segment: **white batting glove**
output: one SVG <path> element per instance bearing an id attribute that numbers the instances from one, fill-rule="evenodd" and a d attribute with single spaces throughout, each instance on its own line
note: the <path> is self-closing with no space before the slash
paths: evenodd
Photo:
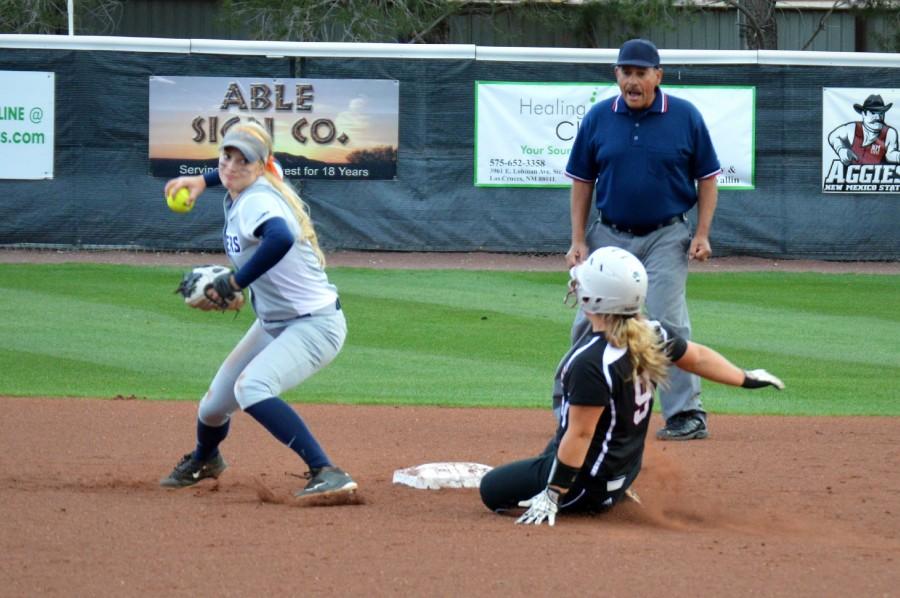
<path id="1" fill-rule="evenodd" d="M 755 370 L 745 371 L 745 379 L 741 387 L 753 389 L 760 388 L 767 386 L 772 386 L 779 390 L 783 390 L 785 386 L 780 379 L 763 369 L 757 369 Z"/>
<path id="2" fill-rule="evenodd" d="M 516 524 L 535 525 L 539 525 L 546 519 L 550 527 L 554 526 L 556 515 L 558 511 L 559 492 L 548 487 L 542 491 L 531 499 L 519 502 L 519 507 L 527 507 L 528 509 L 516 522 Z"/>

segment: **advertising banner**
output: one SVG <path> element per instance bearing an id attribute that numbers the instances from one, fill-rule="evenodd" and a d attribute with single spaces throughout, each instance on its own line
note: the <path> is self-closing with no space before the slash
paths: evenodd
<path id="1" fill-rule="evenodd" d="M 221 138 L 230 126 L 243 120 L 255 120 L 266 127 L 273 137 L 275 157 L 281 165 L 286 178 L 340 180 L 392 179 L 396 177 L 399 130 L 399 82 L 393 80 L 343 79 L 254 79 L 250 78 L 153 76 L 149 82 L 149 155 L 151 176 L 164 177 L 197 174 L 216 168 Z"/>
<path id="2" fill-rule="evenodd" d="M 564 173 L 576 132 L 583 118 L 594 104 L 619 93 L 616 84 L 560 83 L 476 82 L 476 120 L 475 185 L 487 187 L 569 187 L 572 183 Z M 755 87 L 661 86 L 666 93 L 688 100 L 695 105 L 704 117 L 723 170 L 718 179 L 719 189 L 753 189 L 755 158 Z"/>
<path id="3" fill-rule="evenodd" d="M 895 103 L 900 103 L 900 89 L 868 88 L 823 88 L 822 173 L 822 192 L 827 193 L 900 193 L 900 147 L 898 143 L 898 129 L 900 125 L 900 108 L 892 110 Z"/>
<path id="4" fill-rule="evenodd" d="M 12 71 L 0 71 L 0 179 L 52 179 L 54 174 L 55 74 L 50 72 Z"/>

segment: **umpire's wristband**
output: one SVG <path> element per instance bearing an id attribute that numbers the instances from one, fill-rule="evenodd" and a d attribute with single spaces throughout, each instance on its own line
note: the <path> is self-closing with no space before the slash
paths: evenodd
<path id="1" fill-rule="evenodd" d="M 548 482 L 548 486 L 559 487 L 564 494 L 574 483 L 580 470 L 581 469 L 572 467 L 561 462 L 558 457 L 554 459 Z"/>

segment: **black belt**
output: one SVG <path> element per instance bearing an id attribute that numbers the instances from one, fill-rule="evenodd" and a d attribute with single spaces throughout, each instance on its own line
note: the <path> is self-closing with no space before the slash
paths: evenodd
<path id="1" fill-rule="evenodd" d="M 337 311 L 341 311 L 341 305 L 340 300 L 341 299 L 337 298 L 334 304 L 327 306 L 316 311 L 301 315 L 296 319 L 301 319 L 319 315 L 328 315 Z"/>
<path id="2" fill-rule="evenodd" d="M 645 236 L 658 230 L 676 223 L 686 221 L 686 214 L 679 214 L 659 223 L 653 225 L 635 226 L 628 226 L 616 224 L 601 214 L 601 223 L 619 232 L 627 233 L 636 236 Z"/>

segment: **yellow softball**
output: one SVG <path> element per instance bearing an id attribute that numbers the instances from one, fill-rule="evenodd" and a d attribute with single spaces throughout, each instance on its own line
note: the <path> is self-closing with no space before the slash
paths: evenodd
<path id="1" fill-rule="evenodd" d="M 180 187 L 174 195 L 168 195 L 166 199 L 168 207 L 173 211 L 179 213 L 185 213 L 190 211 L 193 207 L 193 202 L 189 202 L 190 196 L 189 190 L 185 187 Z"/>

